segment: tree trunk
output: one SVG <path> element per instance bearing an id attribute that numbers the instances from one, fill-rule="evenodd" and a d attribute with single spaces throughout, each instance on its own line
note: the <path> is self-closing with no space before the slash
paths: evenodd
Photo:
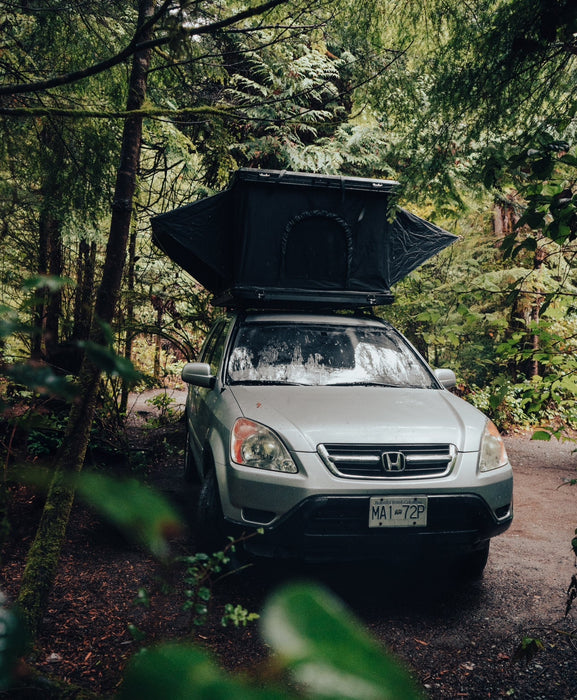
<path id="1" fill-rule="evenodd" d="M 62 313 L 62 293 L 59 287 L 49 293 L 46 310 L 45 335 L 44 345 L 47 359 L 50 363 L 54 355 L 58 353 L 60 338 L 60 320 Z M 47 213 L 47 225 L 50 231 L 49 240 L 49 260 L 48 274 L 53 277 L 61 277 L 63 270 L 61 223 L 51 215 Z"/>
<path id="2" fill-rule="evenodd" d="M 533 333 L 532 340 L 532 347 L 534 356 L 531 362 L 529 377 L 531 378 L 540 376 L 540 366 L 539 362 L 535 357 L 540 349 L 540 339 L 538 333 Z M 544 302 L 544 298 L 540 293 L 538 289 L 533 304 L 531 314 L 531 320 L 536 326 L 540 320 L 541 308 Z M 533 265 L 538 280 L 540 280 L 540 274 L 546 255 L 545 248 L 537 246 L 534 256 Z M 539 233 L 537 237 L 538 242 L 544 237 Z"/>
<path id="3" fill-rule="evenodd" d="M 163 311 L 161 306 L 157 311 L 156 325 L 157 331 L 155 338 L 155 350 L 154 355 L 153 376 L 156 382 L 160 382 L 161 366 L 162 343 L 161 330 L 162 332 Z"/>
<path id="4" fill-rule="evenodd" d="M 47 301 L 47 295 L 45 290 L 37 290 L 38 299 L 35 304 L 34 313 L 34 325 L 37 331 L 32 337 L 31 356 L 32 360 L 40 360 L 42 357 L 42 341 L 44 333 L 45 316 Z M 44 219 L 41 214 L 39 225 L 39 242 L 37 268 L 39 276 L 48 274 L 49 244 L 49 231 L 48 227 L 44 225 Z"/>
<path id="5" fill-rule="evenodd" d="M 160 378 L 160 371 L 161 353 L 162 347 L 161 343 L 162 337 L 162 326 L 164 315 L 166 308 L 165 300 L 159 295 L 151 295 L 150 301 L 156 313 L 156 323 L 155 346 L 153 372 L 154 379 L 158 382 Z"/>
<path id="6" fill-rule="evenodd" d="M 18 603 L 33 638 L 42 620 L 55 579 L 58 564 L 75 492 L 70 477 L 81 470 L 83 464 L 95 411 L 98 388 L 101 370 L 85 356 L 80 373 L 80 395 L 71 408 L 62 450 L 59 455 L 38 530 L 28 555 L 22 580 Z M 124 126 L 120 163 L 117 175 L 110 230 L 101 282 L 98 289 L 91 335 L 93 341 L 105 344 L 105 335 L 102 325 L 112 321 L 119 293 L 131 222 L 133 198 L 140 155 L 142 131 L 142 116 L 134 116 L 126 118 Z M 138 110 L 145 100 L 147 75 L 150 59 L 150 49 L 134 54 L 130 78 L 127 110 Z M 154 0 L 139 0 L 139 25 L 144 24 L 153 14 Z M 142 36 L 142 41 L 148 40 L 153 32 L 150 26 Z"/>
<path id="7" fill-rule="evenodd" d="M 93 303 L 95 292 L 96 244 L 93 242 L 89 244 L 85 239 L 80 239 L 78 249 L 78 261 L 76 273 L 76 288 L 74 297 L 73 328 L 67 345 L 68 351 L 68 361 L 67 368 L 71 374 L 78 374 L 84 356 L 84 352 L 79 345 L 80 341 L 85 341 L 89 338 L 92 321 Z"/>
<path id="8" fill-rule="evenodd" d="M 126 332 L 124 356 L 128 361 L 132 359 L 133 334 L 134 322 L 134 300 L 135 278 L 137 229 L 135 225 L 131 232 L 129 244 L 127 274 L 127 297 L 125 322 Z M 129 387 L 127 382 L 123 380 L 122 382 L 119 412 L 122 417 L 127 414 Z"/>
<path id="9" fill-rule="evenodd" d="M 84 238 L 79 241 L 78 256 L 78 263 L 76 275 L 76 287 L 74 303 L 74 322 L 71 337 L 72 341 L 84 340 L 88 338 L 92 321 L 92 317 L 95 277 L 96 255 L 96 245 L 93 241 L 90 245 Z"/>
<path id="10" fill-rule="evenodd" d="M 55 204 L 60 201 L 62 188 L 57 165 L 64 159 L 63 142 L 55 124 L 50 119 L 44 126 L 40 135 L 41 146 L 47 160 L 53 165 L 46 169 L 46 178 L 42 186 L 42 206 L 39 219 L 39 235 L 38 274 L 59 277 L 63 274 L 61 223 L 54 213 Z M 62 295 L 59 289 L 49 291 L 46 287 L 37 291 L 38 298 L 35 311 L 35 324 L 38 331 L 32 340 L 31 358 L 36 359 L 46 358 L 50 363 L 56 351 L 59 341 L 59 330 L 62 307 Z"/>
<path id="11" fill-rule="evenodd" d="M 513 232 L 518 217 L 515 211 L 513 196 L 509 196 L 509 202 L 495 203 L 493 209 L 493 234 L 499 239 Z"/>

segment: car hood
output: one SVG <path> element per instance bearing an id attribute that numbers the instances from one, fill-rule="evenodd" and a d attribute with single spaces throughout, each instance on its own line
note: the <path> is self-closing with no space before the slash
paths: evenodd
<path id="1" fill-rule="evenodd" d="M 268 426 L 281 435 L 291 449 L 298 451 L 315 451 L 318 444 L 326 443 L 357 444 L 379 443 L 398 444 L 451 443 L 460 451 L 478 451 L 487 418 L 474 407 L 445 390 L 395 388 L 372 386 L 261 386 L 235 385 L 230 388 L 244 416 Z"/>

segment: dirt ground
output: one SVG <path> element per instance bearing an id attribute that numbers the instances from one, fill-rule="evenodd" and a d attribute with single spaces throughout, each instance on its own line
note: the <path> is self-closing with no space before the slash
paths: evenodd
<path id="1" fill-rule="evenodd" d="M 126 542 L 79 503 L 75 506 L 56 586 L 36 650 L 26 659 L 33 669 L 110 697 L 120 681 L 125 660 L 143 644 L 186 635 L 209 649 L 227 671 L 249 670 L 268 656 L 255 626 L 241 630 L 223 630 L 218 624 L 223 604 L 235 601 L 256 612 L 274 587 L 292 577 L 317 579 L 341 597 L 373 635 L 410 667 L 430 698 L 478 698 L 577 699 L 577 608 L 564 618 L 566 591 L 575 569 L 570 543 L 577 526 L 577 488 L 565 483 L 576 476 L 575 443 L 530 441 L 525 434 L 507 436 L 506 443 L 515 474 L 515 520 L 509 531 L 493 541 L 486 572 L 481 582 L 464 584 L 443 567 L 435 569 L 416 561 L 410 569 L 395 566 L 376 572 L 370 566 L 312 567 L 258 565 L 216 587 L 213 612 L 206 628 L 191 629 L 189 618 L 182 610 L 182 571 L 161 569 L 140 549 Z M 145 422 L 155 415 L 146 395 L 134 402 L 131 441 L 146 450 L 149 458 L 148 479 L 174 502 L 192 522 L 196 490 L 184 490 L 181 478 L 183 423 L 164 430 L 148 430 Z M 42 498 L 18 487 L 12 495 L 13 538 L 3 554 L 0 588 L 15 598 L 25 556 L 39 517 Z M 194 546 L 194 533 L 174 540 L 174 555 L 188 553 Z M 537 654 L 518 657 L 523 638 L 539 639 Z M 21 690 L 11 693 L 15 699 L 44 697 L 37 689 L 27 688 L 25 678 Z M 137 604 L 138 589 L 145 589 L 150 600 L 149 607 Z M 183 402 L 184 392 L 172 392 L 176 408 Z M 136 625 L 144 640 L 136 641 L 128 626 Z"/>
<path id="2" fill-rule="evenodd" d="M 577 491 L 565 483 L 576 476 L 577 460 L 572 443 L 530 441 L 526 434 L 506 437 L 507 448 L 515 473 L 514 499 L 515 519 L 509 531 L 492 542 L 489 562 L 482 582 L 463 588 L 455 588 L 455 583 L 441 574 L 429 592 L 419 596 L 418 602 L 409 596 L 399 607 L 387 605 L 382 618 L 375 621 L 375 613 L 366 608 L 358 610 L 377 636 L 410 662 L 432 697 L 464 697 L 477 698 L 506 697 L 533 698 L 577 698 L 577 658 L 576 637 L 575 610 L 565 619 L 566 591 L 575 569 L 570 543 L 577 525 Z M 539 638 L 544 648 L 532 657 L 515 658 L 525 637 Z"/>

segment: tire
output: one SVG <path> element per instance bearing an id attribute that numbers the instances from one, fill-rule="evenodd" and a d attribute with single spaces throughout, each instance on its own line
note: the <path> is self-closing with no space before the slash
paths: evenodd
<path id="1" fill-rule="evenodd" d="M 197 551 L 211 553 L 221 550 L 226 543 L 225 523 L 219 493 L 215 469 L 211 468 L 206 474 L 200 490 L 198 501 L 195 538 Z"/>
<path id="2" fill-rule="evenodd" d="M 184 470 L 183 477 L 185 482 L 190 484 L 199 482 L 198 470 L 197 470 L 195 461 L 191 449 L 188 431 L 186 430 L 184 452 Z"/>
<path id="3" fill-rule="evenodd" d="M 470 580 L 477 580 L 482 578 L 488 559 L 490 547 L 490 541 L 486 541 L 481 548 L 467 554 L 460 560 L 460 569 L 463 577 Z"/>

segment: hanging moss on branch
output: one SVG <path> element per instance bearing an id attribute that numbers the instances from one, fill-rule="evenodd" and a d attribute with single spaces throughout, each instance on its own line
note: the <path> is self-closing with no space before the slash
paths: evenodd
<path id="1" fill-rule="evenodd" d="M 164 117 L 175 118 L 207 116 L 224 117 L 238 119 L 239 115 L 230 108 L 219 108 L 204 106 L 200 107 L 175 109 L 145 108 L 132 111 L 120 110 L 104 110 L 70 109 L 54 107 L 28 107 L 14 108 L 0 107 L 0 116 L 7 116 L 23 118 L 54 117 L 60 117 L 76 119 L 125 119 L 129 117 L 157 118 Z"/>

